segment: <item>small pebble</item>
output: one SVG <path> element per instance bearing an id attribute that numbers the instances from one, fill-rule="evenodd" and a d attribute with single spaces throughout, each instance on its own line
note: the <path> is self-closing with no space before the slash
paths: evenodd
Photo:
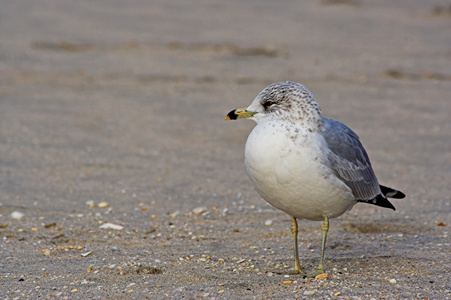
<path id="1" fill-rule="evenodd" d="M 112 223 L 105 223 L 100 226 L 101 229 L 109 229 L 122 230 L 123 228 L 123 226 L 114 224 Z"/>
<path id="2" fill-rule="evenodd" d="M 390 279 L 389 282 L 391 284 L 395 284 L 398 282 L 394 279 Z"/>
<path id="3" fill-rule="evenodd" d="M 11 213 L 11 216 L 13 219 L 20 220 L 26 215 L 24 213 L 17 211 L 15 211 Z"/>
<path id="4" fill-rule="evenodd" d="M 274 223 L 273 222 L 272 220 L 266 220 L 264 224 L 264 225 L 269 226 L 270 226 Z"/>
<path id="5" fill-rule="evenodd" d="M 90 252 L 82 253 L 81 255 L 82 257 L 86 257 L 90 255 L 92 252 L 93 251 L 88 251 Z"/>
<path id="6" fill-rule="evenodd" d="M 98 205 L 99 208 L 107 208 L 108 207 L 108 203 L 106 202 L 100 202 Z"/>
<path id="7" fill-rule="evenodd" d="M 170 214 L 171 219 L 172 218 L 176 218 L 180 213 L 179 211 L 176 211 Z"/>
<path id="8" fill-rule="evenodd" d="M 314 290 L 305 290 L 303 294 L 307 296 L 311 296 L 315 294 L 316 291 Z"/>
<path id="9" fill-rule="evenodd" d="M 72 288 L 71 293 L 75 293 L 78 292 L 78 289 L 73 289 Z"/>
<path id="10" fill-rule="evenodd" d="M 195 208 L 191 211 L 195 214 L 199 215 L 204 213 L 208 210 L 207 209 L 206 207 L 198 207 L 196 208 Z"/>

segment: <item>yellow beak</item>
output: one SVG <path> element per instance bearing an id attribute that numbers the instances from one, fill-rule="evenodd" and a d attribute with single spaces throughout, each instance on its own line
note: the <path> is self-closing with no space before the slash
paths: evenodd
<path id="1" fill-rule="evenodd" d="M 246 108 L 239 108 L 229 112 L 225 118 L 227 120 L 234 120 L 238 119 L 247 118 L 254 116 L 257 112 L 248 111 Z"/>

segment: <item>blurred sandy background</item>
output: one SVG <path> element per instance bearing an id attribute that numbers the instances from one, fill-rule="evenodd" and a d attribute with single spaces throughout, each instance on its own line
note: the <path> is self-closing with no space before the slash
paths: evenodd
<path id="1" fill-rule="evenodd" d="M 253 299 L 446 299 L 451 298 L 450 228 L 451 224 L 451 7 L 450 1 L 371 1 L 367 0 L 251 1 L 41 1 L 0 1 L 0 248 L 0 298 L 141 299 Z M 291 239 L 288 216 L 268 206 L 251 187 L 243 166 L 244 144 L 253 122 L 225 122 L 224 117 L 231 109 L 248 105 L 267 84 L 284 80 L 302 82 L 314 93 L 326 117 L 338 119 L 358 133 L 369 154 L 380 183 L 405 191 L 408 198 L 394 202 L 397 212 L 367 205 L 358 205 L 349 213 L 332 221 L 326 252 L 327 278 L 320 280 L 285 275 L 292 264 Z M 300 221 L 300 258 L 307 271 L 316 267 L 320 252 L 320 222 Z M 106 223 L 118 224 L 123 229 L 99 228 Z"/>

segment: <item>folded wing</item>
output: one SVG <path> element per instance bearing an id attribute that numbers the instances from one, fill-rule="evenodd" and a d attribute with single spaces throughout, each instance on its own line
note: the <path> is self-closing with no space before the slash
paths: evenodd
<path id="1" fill-rule="evenodd" d="M 323 134 L 329 149 L 327 155 L 328 162 L 330 167 L 338 178 L 342 180 L 351 190 L 357 201 L 364 202 L 390 208 L 395 209 L 393 205 L 386 199 L 385 195 L 382 191 L 372 167 L 368 156 L 364 148 L 359 139 L 358 135 L 345 125 L 337 121 L 329 119 L 324 119 L 324 130 Z"/>

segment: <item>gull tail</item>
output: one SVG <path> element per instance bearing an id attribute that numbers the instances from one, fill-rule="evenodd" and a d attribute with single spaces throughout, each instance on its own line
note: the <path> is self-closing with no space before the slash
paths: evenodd
<path id="1" fill-rule="evenodd" d="M 368 201 L 361 201 L 359 202 L 363 202 L 391 209 L 396 210 L 392 203 L 386 198 L 390 198 L 401 199 L 405 197 L 405 194 L 400 191 L 384 186 L 380 185 L 380 187 L 382 194 L 377 195 L 376 197 Z"/>

